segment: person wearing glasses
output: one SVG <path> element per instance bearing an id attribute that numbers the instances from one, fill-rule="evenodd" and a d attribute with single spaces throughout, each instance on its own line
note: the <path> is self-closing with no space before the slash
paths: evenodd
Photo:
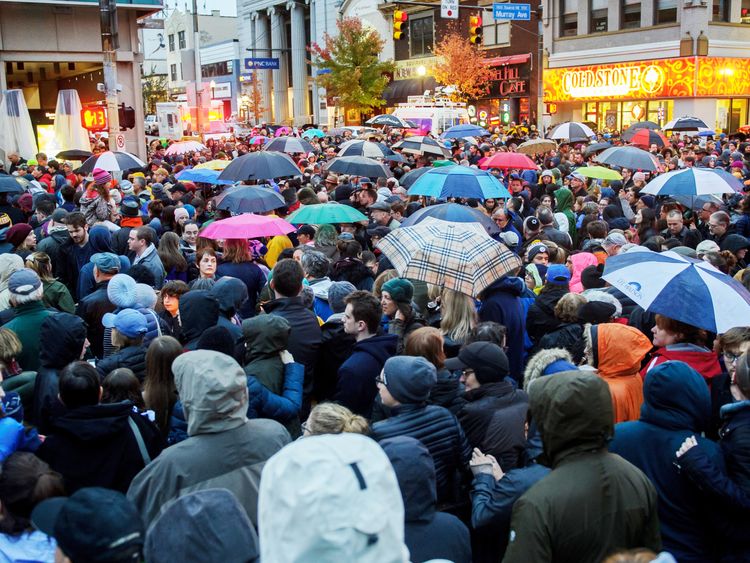
<path id="1" fill-rule="evenodd" d="M 715 343 L 714 347 L 724 368 L 723 373 L 714 380 L 711 391 L 712 405 L 712 423 L 708 436 L 714 438 L 718 437 L 718 431 L 722 423 L 722 416 L 720 412 L 727 405 L 739 401 L 748 400 L 743 396 L 737 381 L 737 367 L 743 354 L 750 350 L 750 327 L 740 327 L 731 329 L 719 336 Z"/>
<path id="2" fill-rule="evenodd" d="M 500 230 L 503 233 L 511 232 L 516 234 L 519 241 L 522 240 L 521 233 L 514 227 L 513 221 L 512 212 L 504 207 L 498 207 L 492 214 L 492 220 Z"/>

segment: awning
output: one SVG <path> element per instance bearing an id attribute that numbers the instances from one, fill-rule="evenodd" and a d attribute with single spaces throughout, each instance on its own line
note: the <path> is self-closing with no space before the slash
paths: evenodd
<path id="1" fill-rule="evenodd" d="M 492 67 L 499 66 L 515 64 L 522 64 L 528 62 L 531 56 L 529 52 L 524 54 L 514 55 L 497 57 L 486 59 L 483 61 Z"/>
<path id="2" fill-rule="evenodd" d="M 434 91 L 438 84 L 432 76 L 426 76 L 422 78 L 413 78 L 393 81 L 388 84 L 383 93 L 383 98 L 387 103 L 388 106 L 392 106 L 398 103 L 406 103 L 408 96 L 419 96 L 423 94 L 425 90 Z"/>

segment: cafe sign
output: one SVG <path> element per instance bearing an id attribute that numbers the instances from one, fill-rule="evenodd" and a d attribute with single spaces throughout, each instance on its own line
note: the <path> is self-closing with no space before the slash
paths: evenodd
<path id="1" fill-rule="evenodd" d="M 504 65 L 491 68 L 492 74 L 490 81 L 490 89 L 489 93 L 490 97 L 505 97 L 528 96 L 528 78 L 527 73 L 528 65 Z"/>

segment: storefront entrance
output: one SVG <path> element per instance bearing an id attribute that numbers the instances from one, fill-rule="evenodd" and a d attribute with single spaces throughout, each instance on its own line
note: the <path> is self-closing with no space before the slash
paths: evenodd
<path id="1" fill-rule="evenodd" d="M 583 121 L 595 123 L 598 131 L 605 133 L 620 132 L 633 123 L 647 120 L 662 125 L 666 123 L 673 118 L 673 112 L 674 104 L 672 100 L 638 100 L 634 101 L 614 102 L 607 101 L 589 102 L 583 103 Z"/>

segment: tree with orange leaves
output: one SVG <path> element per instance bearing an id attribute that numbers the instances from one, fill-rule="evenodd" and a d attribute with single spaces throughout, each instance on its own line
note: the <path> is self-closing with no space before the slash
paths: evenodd
<path id="1" fill-rule="evenodd" d="M 487 93 L 492 73 L 490 68 L 483 60 L 483 54 L 477 45 L 471 44 L 467 37 L 455 31 L 451 31 L 435 46 L 434 53 L 438 58 L 438 63 L 434 66 L 433 74 L 436 81 L 444 86 L 453 87 L 454 91 L 449 96 L 455 101 L 464 101 L 481 97 Z"/>

